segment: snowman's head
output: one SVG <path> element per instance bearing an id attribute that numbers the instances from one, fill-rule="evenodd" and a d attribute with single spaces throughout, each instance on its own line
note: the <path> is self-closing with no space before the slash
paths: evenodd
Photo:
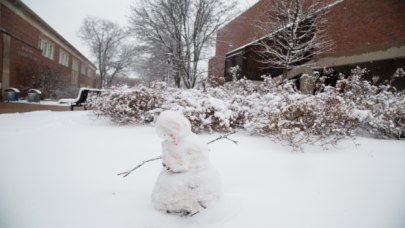
<path id="1" fill-rule="evenodd" d="M 188 133 L 191 133 L 191 125 L 189 121 L 183 116 L 175 112 L 171 111 L 163 111 L 159 116 L 157 120 L 155 128 L 158 135 L 162 138 L 170 141 L 174 141 L 177 146 L 177 140 L 184 135 Z"/>

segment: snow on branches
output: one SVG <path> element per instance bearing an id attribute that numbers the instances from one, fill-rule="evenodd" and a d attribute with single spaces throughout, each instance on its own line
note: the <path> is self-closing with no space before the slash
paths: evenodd
<path id="1" fill-rule="evenodd" d="M 344 138 L 354 138 L 356 131 L 360 128 L 379 138 L 398 138 L 404 136 L 405 130 L 405 101 L 403 92 L 398 92 L 391 85 L 394 79 L 405 75 L 403 69 L 399 69 L 392 79 L 376 87 L 372 82 L 363 80 L 365 69 L 356 68 L 348 78 L 341 75 L 336 87 L 323 86 L 323 91 L 314 95 L 303 94 L 295 89 L 293 81 L 289 81 L 280 85 L 278 81 L 268 76 L 263 76 L 265 81 L 258 87 L 253 87 L 249 80 L 236 80 L 227 84 L 223 87 L 212 88 L 208 87 L 204 90 L 191 89 L 187 90 L 166 87 L 164 83 L 157 83 L 151 88 L 137 86 L 133 88 L 123 87 L 114 87 L 105 91 L 101 96 L 91 98 L 94 115 L 110 117 L 113 123 L 118 124 L 150 123 L 154 125 L 159 114 L 166 110 L 178 112 L 184 116 L 190 121 L 192 131 L 197 134 L 205 131 L 227 133 L 240 129 L 245 129 L 250 133 L 264 136 L 281 143 L 292 147 L 294 151 L 302 151 L 305 144 L 317 144 L 327 149 L 328 145 L 335 145 Z"/>
<path id="2" fill-rule="evenodd" d="M 260 13 L 261 19 L 255 22 L 259 39 L 255 43 L 256 46 L 255 53 L 261 57 L 256 60 L 274 68 L 278 68 L 283 70 L 283 76 L 282 81 L 287 80 L 287 71 L 296 67 L 301 67 L 303 63 L 307 62 L 317 55 L 330 51 L 333 46 L 333 40 L 325 32 L 327 25 L 328 1 L 298 0 L 270 0 L 265 3 L 262 8 Z M 263 33 L 266 36 L 262 37 Z"/>
<path id="3" fill-rule="evenodd" d="M 356 129 L 355 119 L 352 116 L 353 105 L 336 96 L 336 91 L 331 88 L 324 93 L 315 96 L 311 95 L 304 95 L 293 91 L 291 82 L 279 87 L 279 95 L 275 95 L 271 93 L 264 95 L 262 99 L 250 110 L 251 118 L 246 120 L 245 129 L 252 133 L 269 137 L 275 141 L 279 141 L 290 146 L 295 150 L 303 150 L 301 145 L 318 143 L 326 150 L 328 145 L 336 145 L 338 141 L 347 137 L 354 137 L 354 133 Z"/>
<path id="4" fill-rule="evenodd" d="M 341 78 L 338 84 L 342 97 L 348 102 L 354 102 L 356 109 L 354 114 L 360 122 L 361 128 L 367 131 L 377 138 L 399 138 L 405 136 L 405 99 L 404 92 L 398 92 L 392 84 L 396 78 L 400 78 L 405 76 L 404 70 L 401 68 L 398 69 L 391 79 L 384 82 L 378 86 L 374 85 L 377 80 L 373 80 L 374 84 L 368 81 L 362 79 L 367 70 L 358 67 L 353 69 L 351 74 L 347 79 Z"/>

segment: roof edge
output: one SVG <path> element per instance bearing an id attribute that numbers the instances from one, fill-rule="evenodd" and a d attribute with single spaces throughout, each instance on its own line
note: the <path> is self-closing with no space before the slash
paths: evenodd
<path id="1" fill-rule="evenodd" d="M 64 43 L 81 57 L 88 61 L 87 64 L 89 64 L 95 68 L 97 71 L 97 68 L 95 64 L 94 64 L 71 44 L 65 39 L 48 24 L 38 15 L 20 0 L 7 0 L 12 3 L 13 3 L 19 7 L 20 8 L 24 10 L 37 22 L 50 32 L 57 38 L 62 42 Z"/>

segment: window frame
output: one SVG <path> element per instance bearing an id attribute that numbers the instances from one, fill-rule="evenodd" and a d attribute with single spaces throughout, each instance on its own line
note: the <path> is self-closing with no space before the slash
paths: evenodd
<path id="1" fill-rule="evenodd" d="M 64 51 L 61 49 L 59 49 L 59 64 L 60 64 L 64 66 L 69 67 L 69 54 Z"/>
<path id="2" fill-rule="evenodd" d="M 86 75 L 86 70 L 87 66 L 86 65 L 82 63 L 81 66 L 81 72 L 79 72 L 83 75 Z"/>
<path id="3" fill-rule="evenodd" d="M 38 45 L 38 49 L 39 47 L 42 51 L 42 56 L 43 56 L 51 60 L 54 60 L 54 46 L 55 48 L 54 44 L 47 39 L 43 38 L 44 37 L 39 36 Z"/>
<path id="4" fill-rule="evenodd" d="M 49 51 L 48 46 L 49 42 L 46 40 L 44 40 L 44 44 L 43 55 L 44 56 L 48 58 L 48 49 Z"/>
<path id="5" fill-rule="evenodd" d="M 75 59 L 77 58 L 72 57 L 72 68 L 71 83 L 76 85 L 78 84 L 79 74 L 79 60 Z"/>
<path id="6" fill-rule="evenodd" d="M 41 37 L 39 37 L 38 46 L 42 51 L 42 45 L 43 47 L 42 43 L 43 45 L 43 38 Z"/>
<path id="7" fill-rule="evenodd" d="M 50 43 L 49 47 L 50 59 L 54 60 L 54 45 Z"/>
<path id="8" fill-rule="evenodd" d="M 92 75 L 92 72 L 90 68 L 89 67 L 87 71 L 87 75 L 90 79 Z"/>

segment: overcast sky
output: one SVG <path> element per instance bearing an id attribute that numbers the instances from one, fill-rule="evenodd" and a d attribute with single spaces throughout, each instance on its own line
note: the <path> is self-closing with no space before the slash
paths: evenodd
<path id="1" fill-rule="evenodd" d="M 130 12 L 130 5 L 136 1 L 134 0 L 68 0 L 70 1 L 62 0 L 21 0 L 70 43 L 89 59 L 93 61 L 88 48 L 78 37 L 77 34 L 83 20 L 87 16 L 94 16 L 110 20 L 118 23 L 121 25 L 128 25 L 127 18 Z M 259 0 L 238 0 L 240 9 L 245 10 L 258 1 Z"/>

